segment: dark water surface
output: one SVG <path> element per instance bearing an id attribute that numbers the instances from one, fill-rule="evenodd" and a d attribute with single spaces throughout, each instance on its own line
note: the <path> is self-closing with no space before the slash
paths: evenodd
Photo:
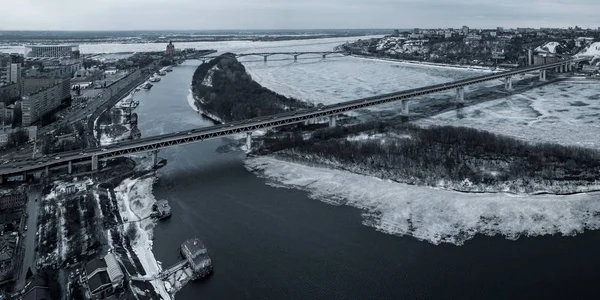
<path id="1" fill-rule="evenodd" d="M 545 236 L 512 241 L 499 237 L 478 237 L 459 247 L 445 244 L 437 246 L 408 237 L 398 237 L 380 233 L 362 224 L 361 212 L 356 208 L 332 206 L 309 198 L 307 192 L 270 186 L 243 168 L 244 152 L 216 153 L 217 147 L 229 143 L 229 139 L 216 139 L 161 151 L 160 156 L 168 159 L 168 165 L 160 171 L 160 182 L 153 187 L 156 199 L 167 199 L 171 202 L 173 217 L 155 227 L 154 254 L 166 267 L 178 261 L 178 245 L 187 238 L 197 236 L 208 246 L 216 272 L 210 279 L 189 283 L 175 297 L 179 300 L 212 299 L 537 299 L 598 298 L 600 290 L 597 280 L 600 266 L 600 232 L 590 232 L 574 237 Z M 195 127 L 212 125 L 192 110 L 187 101 L 191 79 L 198 62 L 188 61 L 167 75 L 148 92 L 142 90 L 134 98 L 139 101 L 139 126 L 144 136 L 183 130 Z"/>

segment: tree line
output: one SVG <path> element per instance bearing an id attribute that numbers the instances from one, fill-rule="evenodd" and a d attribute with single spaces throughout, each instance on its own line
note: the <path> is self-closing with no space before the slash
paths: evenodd
<path id="1" fill-rule="evenodd" d="M 299 132 L 289 132 L 265 138 L 262 150 L 279 153 L 298 160 L 304 157 L 316 157 L 357 168 L 362 172 L 384 178 L 420 184 L 434 185 L 441 180 L 460 181 L 467 179 L 475 184 L 499 184 L 514 181 L 521 181 L 525 184 L 544 183 L 554 184 L 560 181 L 578 182 L 583 184 L 596 182 L 600 177 L 600 153 L 594 150 L 553 144 L 532 144 L 492 133 L 469 128 L 446 126 L 423 128 L 408 124 L 390 126 L 376 122 L 353 126 L 329 128 L 317 130 L 307 139 Z M 356 141 L 347 138 L 360 133 L 367 134 L 383 134 L 382 138 L 368 139 Z"/>
<path id="2" fill-rule="evenodd" d="M 246 72 L 245 67 L 231 54 L 227 53 L 197 67 L 192 79 L 192 90 L 196 100 L 196 105 L 202 110 L 216 115 L 227 122 L 247 119 L 284 112 L 290 110 L 312 107 L 311 105 L 293 98 L 289 98 L 269 90 L 252 80 L 251 76 Z M 212 74 L 211 87 L 202 84 L 208 73 L 214 66 L 218 67 Z"/>

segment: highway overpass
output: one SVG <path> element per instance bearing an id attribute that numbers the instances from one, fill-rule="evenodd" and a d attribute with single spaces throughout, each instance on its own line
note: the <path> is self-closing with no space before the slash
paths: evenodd
<path id="1" fill-rule="evenodd" d="M 456 102 L 461 103 L 464 99 L 464 87 L 470 85 L 498 79 L 504 79 L 506 89 L 512 89 L 512 76 L 531 72 L 538 71 L 540 80 L 545 80 L 547 70 L 551 69 L 561 72 L 570 71 L 575 64 L 590 59 L 588 58 L 576 58 L 558 62 L 484 75 L 446 83 L 423 87 L 335 104 L 297 111 L 293 111 L 220 125 L 189 130 L 116 143 L 110 145 L 86 149 L 82 151 L 72 151 L 55 154 L 51 157 L 24 160 L 0 165 L 0 175 L 23 174 L 28 171 L 41 170 L 58 165 L 68 165 L 69 171 L 73 163 L 84 161 L 92 162 L 92 170 L 97 170 L 99 161 L 141 152 L 153 152 L 155 163 L 157 150 L 166 148 L 234 134 L 246 133 L 248 148 L 251 144 L 251 133 L 257 129 L 271 128 L 300 123 L 317 118 L 329 117 L 330 126 L 335 126 L 335 116 L 343 113 L 376 105 L 397 101 L 401 101 L 402 113 L 409 115 L 409 101 L 414 97 L 451 90 L 456 90 Z"/>

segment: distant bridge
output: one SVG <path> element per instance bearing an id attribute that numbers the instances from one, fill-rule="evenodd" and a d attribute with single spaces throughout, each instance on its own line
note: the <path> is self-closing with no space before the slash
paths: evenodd
<path id="1" fill-rule="evenodd" d="M 235 57 L 256 56 L 263 56 L 265 63 L 268 57 L 276 55 L 293 56 L 295 62 L 299 56 L 312 55 L 316 55 L 321 56 L 324 60 L 328 55 L 337 54 L 342 54 L 346 55 L 348 52 L 338 51 L 304 51 L 302 52 L 261 52 L 243 53 L 235 54 L 234 53 Z M 213 59 L 219 56 L 201 56 L 197 58 L 204 62 L 209 59 Z"/>
<path id="2" fill-rule="evenodd" d="M 136 153 L 150 152 L 153 154 L 154 164 L 158 163 L 157 154 L 158 150 L 189 143 L 199 142 L 208 139 L 242 133 L 246 133 L 246 148 L 251 149 L 251 133 L 256 130 L 283 126 L 300 123 L 323 117 L 329 118 L 329 126 L 336 126 L 336 116 L 343 113 L 372 106 L 391 102 L 400 101 L 402 114 L 409 116 L 409 101 L 413 98 L 424 95 L 453 90 L 457 91 L 455 103 L 464 103 L 464 87 L 475 84 L 499 79 L 504 81 L 504 85 L 507 90 L 512 90 L 512 76 L 533 72 L 539 72 L 539 81 L 545 81 L 547 70 L 553 70 L 557 72 L 568 72 L 577 64 L 591 58 L 577 58 L 541 65 L 536 65 L 514 70 L 483 75 L 451 82 L 416 88 L 394 93 L 386 94 L 297 111 L 292 111 L 214 126 L 194 129 L 187 131 L 171 133 L 112 144 L 83 150 L 72 151 L 55 154 L 55 158 L 41 158 L 0 165 L 0 175 L 15 175 L 25 177 L 27 171 L 35 171 L 48 173 L 49 167 L 68 165 L 68 173 L 70 174 L 73 163 L 90 162 L 92 171 L 98 170 L 98 161 L 125 156 Z"/>

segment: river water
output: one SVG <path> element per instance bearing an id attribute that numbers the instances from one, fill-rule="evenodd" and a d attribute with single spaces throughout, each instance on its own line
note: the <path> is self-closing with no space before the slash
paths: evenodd
<path id="1" fill-rule="evenodd" d="M 202 299 L 461 299 L 570 298 L 590 298 L 598 292 L 595 276 L 599 267 L 600 232 L 592 231 L 572 237 L 550 236 L 522 238 L 512 241 L 500 236 L 478 236 L 461 246 L 446 244 L 435 245 L 406 236 L 400 237 L 382 233 L 363 225 L 362 211 L 350 207 L 329 205 L 313 199 L 305 191 L 273 187 L 244 168 L 245 154 L 239 151 L 216 151 L 232 141 L 224 138 L 162 150 L 158 156 L 168 159 L 168 165 L 160 171 L 160 182 L 153 187 L 156 199 L 167 199 L 171 202 L 173 217 L 155 226 L 154 255 L 166 267 L 178 261 L 178 246 L 184 240 L 193 236 L 201 238 L 209 248 L 215 269 L 214 275 L 208 279 L 189 283 L 176 295 L 177 299 L 189 300 Z M 134 96 L 141 103 L 138 108 L 139 126 L 144 136 L 177 131 L 213 124 L 192 110 L 188 102 L 191 77 L 199 61 L 188 61 L 166 76 L 149 91 L 141 91 Z"/>

